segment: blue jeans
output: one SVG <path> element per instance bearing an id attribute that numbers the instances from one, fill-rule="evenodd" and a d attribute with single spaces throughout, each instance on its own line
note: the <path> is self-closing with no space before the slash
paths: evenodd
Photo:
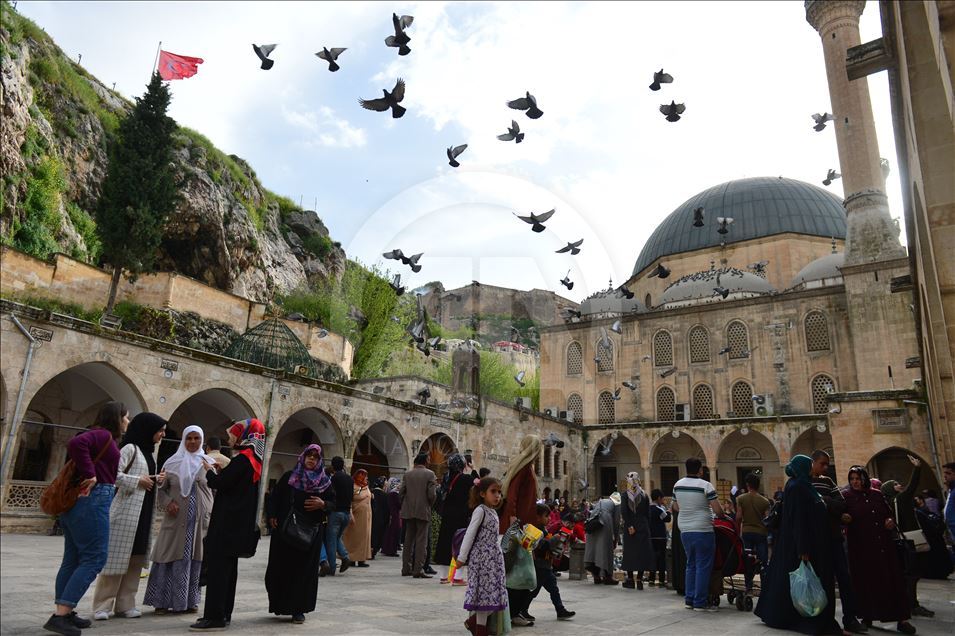
<path id="1" fill-rule="evenodd" d="M 702 608 L 708 606 L 708 597 L 709 581 L 713 565 L 715 549 L 715 536 L 713 532 L 682 532 L 681 537 L 687 558 L 687 562 L 685 574 L 685 603 L 696 608 Z"/>
<path id="2" fill-rule="evenodd" d="M 96 484 L 87 497 L 80 497 L 71 509 L 59 517 L 64 537 L 64 550 L 62 562 L 55 580 L 55 603 L 75 608 L 106 563 L 108 554 L 109 530 L 109 512 L 115 489 L 112 484 Z"/>
<path id="3" fill-rule="evenodd" d="M 760 572 L 762 581 L 766 570 L 768 558 L 768 536 L 763 534 L 748 532 L 743 532 L 741 538 L 745 549 L 754 551 L 761 564 L 761 568 Z M 751 591 L 755 572 L 745 575 L 745 586 L 747 591 Z"/>
<path id="4" fill-rule="evenodd" d="M 330 570 L 328 575 L 334 575 L 337 563 L 336 558 L 336 553 L 344 560 L 349 560 L 349 556 L 341 538 L 350 521 L 350 512 L 343 512 L 337 511 L 329 514 L 325 537 L 325 548 Z"/>

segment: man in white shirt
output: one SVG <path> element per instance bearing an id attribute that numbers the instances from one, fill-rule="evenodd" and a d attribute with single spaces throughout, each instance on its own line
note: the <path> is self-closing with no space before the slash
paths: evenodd
<path id="1" fill-rule="evenodd" d="M 691 458 L 686 461 L 687 477 L 678 480 L 673 489 L 676 502 L 674 509 L 679 511 L 677 523 L 681 533 L 682 542 L 687 558 L 685 577 L 685 607 L 697 611 L 717 611 L 716 607 L 708 604 L 708 592 L 710 575 L 713 565 L 715 549 L 715 537 L 713 527 L 713 515 L 721 515 L 723 512 L 713 485 L 701 478 L 702 462 L 696 458 Z"/>

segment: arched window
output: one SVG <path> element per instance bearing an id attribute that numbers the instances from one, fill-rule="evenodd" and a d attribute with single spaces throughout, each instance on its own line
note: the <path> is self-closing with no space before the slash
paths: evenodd
<path id="1" fill-rule="evenodd" d="M 828 412 L 828 402 L 827 397 L 829 393 L 835 391 L 835 381 L 829 376 L 821 373 L 812 379 L 811 384 L 812 413 L 823 414 Z"/>
<path id="2" fill-rule="evenodd" d="M 553 446 L 544 446 L 543 469 L 543 478 L 551 478 L 553 467 Z"/>
<path id="3" fill-rule="evenodd" d="M 688 338 L 691 363 L 710 362 L 710 355 L 708 333 L 705 327 L 701 326 L 696 326 L 690 330 Z"/>
<path id="4" fill-rule="evenodd" d="M 672 339 L 670 333 L 666 331 L 659 331 L 654 336 L 653 344 L 654 366 L 669 366 L 673 364 L 673 354 Z"/>
<path id="5" fill-rule="evenodd" d="M 693 389 L 692 400 L 693 419 L 710 419 L 714 417 L 714 407 L 713 392 L 711 387 L 705 384 L 699 384 Z"/>
<path id="6" fill-rule="evenodd" d="M 562 476 L 561 455 L 561 451 L 554 451 L 554 479 L 560 479 Z"/>
<path id="7" fill-rule="evenodd" d="M 746 326 L 741 321 L 732 321 L 727 328 L 727 345 L 730 349 L 729 356 L 732 359 L 744 359 L 749 357 L 749 351 L 750 351 Z"/>
<path id="8" fill-rule="evenodd" d="M 597 362 L 597 371 L 599 372 L 612 371 L 614 367 L 613 354 L 613 342 L 608 338 L 608 346 L 603 346 L 602 341 L 598 341 L 595 346 Z"/>
<path id="9" fill-rule="evenodd" d="M 578 423 L 583 423 L 583 404 L 581 396 L 578 394 L 571 394 L 568 399 L 567 404 L 567 410 L 569 413 L 573 413 L 573 422 Z"/>
<path id="10" fill-rule="evenodd" d="M 578 375 L 582 373 L 582 361 L 583 357 L 581 344 L 575 341 L 570 343 L 567 349 L 567 375 Z"/>
<path id="11" fill-rule="evenodd" d="M 645 297 L 645 306 L 647 310 L 651 309 L 652 308 L 651 299 L 651 294 L 647 293 Z"/>
<path id="12" fill-rule="evenodd" d="M 735 417 L 753 417 L 754 411 L 752 397 L 753 395 L 751 386 L 746 381 L 738 381 L 732 385 L 731 392 L 731 403 Z"/>
<path id="13" fill-rule="evenodd" d="M 598 424 L 610 424 L 615 422 L 615 402 L 612 395 L 609 391 L 605 391 L 600 394 L 598 400 Z"/>
<path id="14" fill-rule="evenodd" d="M 811 311 L 805 318 L 804 325 L 807 351 L 827 351 L 831 349 L 827 318 L 821 311 Z"/>
<path id="15" fill-rule="evenodd" d="M 541 455 L 539 452 L 535 459 L 534 466 L 535 475 L 541 478 L 542 474 L 541 470 L 542 464 L 541 459 Z"/>
<path id="16" fill-rule="evenodd" d="M 657 413 L 657 421 L 673 421 L 675 418 L 675 396 L 674 392 L 670 387 L 664 386 L 658 390 L 656 399 Z"/>

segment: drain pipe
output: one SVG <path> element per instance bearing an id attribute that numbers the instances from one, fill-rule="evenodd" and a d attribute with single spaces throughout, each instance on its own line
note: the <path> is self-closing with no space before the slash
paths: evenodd
<path id="1" fill-rule="evenodd" d="M 267 477 L 270 464 L 270 454 L 267 450 L 270 444 L 274 444 L 274 440 L 271 440 L 272 422 L 272 411 L 278 385 L 278 381 L 273 378 L 272 380 L 265 422 L 267 432 L 266 443 L 266 449 L 263 450 L 262 467 L 262 479 L 260 480 L 257 501 L 256 521 L 260 528 L 264 528 L 262 523 L 264 508 L 264 503 L 265 491 L 267 487 Z"/>
<path id="2" fill-rule="evenodd" d="M 38 346 L 38 342 L 22 324 L 14 313 L 10 315 L 11 320 L 24 336 L 28 339 L 29 343 L 27 354 L 22 373 L 22 377 L 15 404 L 14 412 L 8 433 L 7 441 L 4 446 L 0 468 L 0 480 L 7 483 L 7 468 L 12 447 L 18 431 L 22 404 L 28 381 L 34 352 Z"/>

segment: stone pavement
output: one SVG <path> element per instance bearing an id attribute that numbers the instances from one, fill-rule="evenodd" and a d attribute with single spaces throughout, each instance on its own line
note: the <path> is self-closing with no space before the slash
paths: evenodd
<path id="1" fill-rule="evenodd" d="M 378 557 L 369 568 L 353 568 L 341 576 L 320 579 L 318 609 L 299 627 L 267 613 L 268 602 L 263 581 L 268 555 L 268 541 L 266 537 L 253 560 L 241 560 L 236 607 L 230 632 L 249 633 L 393 634 L 466 635 L 462 622 L 466 616 L 462 608 L 464 588 L 440 585 L 437 580 L 416 580 L 401 577 L 399 558 Z M 654 634 L 687 636 L 729 634 L 737 635 L 782 634 L 767 628 L 750 613 L 740 612 L 723 604 L 717 614 L 685 611 L 682 599 L 670 590 L 647 588 L 643 592 L 570 581 L 563 577 L 558 581 L 566 607 L 578 613 L 573 621 L 558 623 L 545 591 L 533 604 L 530 611 L 539 619 L 535 627 L 514 629 L 517 636 L 548 635 Z M 53 581 L 62 553 L 62 537 L 27 535 L 1 535 L 0 540 L 0 634 L 43 634 L 41 627 L 52 611 Z M 955 634 L 955 581 L 923 581 L 919 587 L 923 604 L 937 612 L 936 618 L 913 620 L 921 635 Z M 86 636 L 157 634 L 185 634 L 195 616 L 156 616 L 148 612 L 140 619 L 115 619 L 96 623 Z M 78 608 L 84 616 L 90 613 L 92 588 Z M 890 631 L 870 630 L 871 635 L 896 633 L 893 625 Z M 139 599 L 146 588 L 143 578 Z"/>

